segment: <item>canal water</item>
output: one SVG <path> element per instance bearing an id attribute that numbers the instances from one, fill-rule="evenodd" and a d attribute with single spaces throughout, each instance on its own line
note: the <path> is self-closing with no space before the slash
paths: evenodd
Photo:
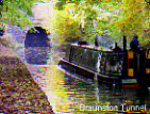
<path id="1" fill-rule="evenodd" d="M 149 97 L 143 94 L 142 95 L 144 96 L 139 96 L 138 93 L 143 91 L 139 91 L 135 89 L 123 89 L 119 91 L 118 87 L 115 90 L 115 84 L 111 87 L 105 84 L 99 84 L 97 83 L 93 80 L 89 79 L 84 76 L 79 75 L 65 70 L 60 68 L 59 66 L 53 65 L 53 67 L 51 67 L 51 78 L 49 78 L 50 82 L 49 85 L 51 93 L 49 95 L 50 101 L 53 108 L 56 113 L 61 112 L 65 113 L 80 114 L 104 114 L 111 113 L 109 114 L 115 113 L 113 114 L 128 112 L 134 112 L 145 111 L 149 112 L 150 104 Z"/>
<path id="2" fill-rule="evenodd" d="M 67 113 L 74 114 L 104 114 L 111 113 L 117 114 L 117 109 L 120 111 L 126 111 L 125 109 L 123 110 L 122 108 L 127 108 L 124 106 L 138 106 L 142 108 L 146 107 L 146 111 L 148 112 L 150 107 L 150 99 L 142 90 L 130 89 L 123 89 L 119 91 L 119 89 L 115 86 L 117 85 L 109 86 L 105 84 L 98 83 L 95 81 L 80 75 L 63 69 L 55 64 L 58 63 L 58 56 L 60 56 L 60 54 L 53 54 L 53 60 L 49 59 L 55 63 L 50 62 L 46 65 L 35 65 L 27 64 L 26 60 L 25 60 L 23 48 L 19 49 L 21 50 L 18 49 L 17 54 L 26 65 L 28 69 L 32 75 L 33 78 L 46 94 L 51 105 L 53 109 L 56 114 L 69 114 Z M 136 113 L 137 109 L 135 109 Z"/>
<path id="3" fill-rule="evenodd" d="M 67 71 L 56 65 L 57 62 L 58 64 L 58 56 L 60 56 L 60 54 L 56 54 L 56 52 L 53 56 L 53 60 L 49 59 L 49 64 L 45 65 L 35 65 L 27 64 L 25 58 L 23 48 L 19 48 L 21 49 L 18 49 L 17 53 L 21 60 L 25 63 L 33 78 L 46 94 L 51 105 L 53 109 L 56 114 L 88 114 L 105 114 L 109 113 L 111 114 L 115 114 L 119 113 L 118 111 L 123 114 L 126 110 L 126 105 L 128 110 L 127 112 L 131 111 L 135 108 L 135 113 L 140 108 L 146 109 L 147 113 L 149 113 L 150 104 L 150 100 L 149 96 L 144 93 L 142 89 L 141 90 L 131 89 L 123 89 L 119 91 L 119 88 L 115 89 L 116 85 L 110 86 L 103 84 L 99 83 L 99 84 L 95 81 L 75 73 Z M 132 108 L 128 108 L 128 107 L 132 106 Z M 137 108 L 134 107 L 133 106 L 137 106 Z M 54 63 L 50 62 L 53 61 Z"/>

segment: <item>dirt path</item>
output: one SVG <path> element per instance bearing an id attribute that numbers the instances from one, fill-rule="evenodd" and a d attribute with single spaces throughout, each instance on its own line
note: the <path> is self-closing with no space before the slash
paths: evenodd
<path id="1" fill-rule="evenodd" d="M 33 79 L 31 75 L 24 64 L 19 60 L 17 56 L 11 49 L 5 48 L 1 48 L 0 51 L 0 93 L 1 91 L 0 98 L 0 113 L 2 112 L 6 114 L 13 113 L 17 112 L 16 113 L 18 114 L 31 112 L 32 113 L 38 113 L 43 114 L 41 113 L 48 114 L 52 114 L 53 112 L 49 102 L 46 95 Z"/>

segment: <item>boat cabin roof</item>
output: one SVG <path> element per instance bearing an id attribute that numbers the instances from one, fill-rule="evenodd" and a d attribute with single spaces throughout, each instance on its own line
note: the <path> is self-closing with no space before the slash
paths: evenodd
<path id="1" fill-rule="evenodd" d="M 112 52 L 113 50 L 107 47 L 102 46 L 98 47 L 97 47 L 93 44 L 87 44 L 85 45 L 76 43 L 72 43 L 71 46 L 79 47 L 83 48 L 90 49 L 97 51 L 105 51 Z"/>

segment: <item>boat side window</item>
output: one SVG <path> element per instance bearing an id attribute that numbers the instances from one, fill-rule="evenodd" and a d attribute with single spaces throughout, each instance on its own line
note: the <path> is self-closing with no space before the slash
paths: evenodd
<path id="1" fill-rule="evenodd" d="M 101 61 L 100 66 L 100 72 L 106 74 L 112 74 L 113 75 L 115 73 L 121 73 L 122 69 L 123 58 L 123 54 L 113 53 L 106 53 L 108 52 L 104 53 L 103 52 Z"/>

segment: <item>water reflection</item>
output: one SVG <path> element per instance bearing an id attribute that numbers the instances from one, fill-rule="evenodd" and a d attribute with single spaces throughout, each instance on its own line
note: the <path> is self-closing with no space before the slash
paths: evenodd
<path id="1" fill-rule="evenodd" d="M 50 94 L 49 99 L 53 108 L 55 112 L 59 111 L 60 112 L 77 113 L 75 112 L 80 110 L 80 104 L 93 105 L 96 103 L 96 99 L 95 86 L 93 82 L 93 84 L 89 84 L 80 80 L 80 78 L 78 78 L 72 77 L 64 72 L 63 72 L 54 65 L 50 68 L 52 74 L 49 74 L 50 77 L 49 78 L 50 81 L 49 86 Z"/>
<path id="2" fill-rule="evenodd" d="M 107 111 L 102 110 L 97 112 L 95 107 L 96 105 L 101 106 L 117 106 L 118 110 L 121 111 L 122 109 L 122 105 L 128 106 L 132 105 L 136 106 L 137 105 L 139 106 L 146 105 L 147 110 L 149 107 L 149 97 L 141 96 L 143 97 L 138 96 L 138 94 L 139 90 L 135 89 L 123 89 L 119 91 L 119 89 L 112 85 L 111 88 L 109 85 L 103 84 L 99 84 L 98 87 L 99 90 L 97 92 L 95 82 L 89 79 L 79 75 L 71 73 L 72 72 L 69 73 L 66 71 L 63 72 L 55 67 L 55 72 L 53 71 L 54 74 L 53 75 L 55 78 L 55 82 L 53 82 L 58 84 L 54 85 L 52 86 L 60 89 L 54 89 L 55 92 L 54 92 L 56 96 L 58 95 L 60 99 L 63 98 L 64 102 L 61 102 L 61 104 L 63 104 L 63 108 L 64 106 L 69 107 L 65 109 L 68 111 L 69 110 L 74 112 L 71 113 L 82 113 L 86 114 L 101 113 L 110 113 L 110 110 L 109 112 L 109 108 Z M 57 103 L 56 108 L 57 106 L 56 110 L 61 110 L 62 106 L 60 109 L 58 104 Z M 116 95 L 117 91 L 118 92 L 122 93 L 120 95 Z M 144 100 L 143 104 L 140 103 L 141 100 Z M 112 111 L 111 113 L 116 113 L 116 111 Z M 57 76 L 57 80 L 56 82 L 56 78 Z M 59 100 L 58 100 L 59 104 L 60 102 Z M 88 106 L 86 107 L 83 106 Z"/>
<path id="3" fill-rule="evenodd" d="M 115 93 L 119 91 L 117 88 L 115 92 L 115 86 L 111 86 L 111 87 L 105 84 L 99 84 L 98 87 L 98 92 L 97 90 L 97 86 L 95 82 L 90 79 L 83 77 L 83 76 L 72 73 L 59 68 L 57 65 L 41 66 L 38 67 L 34 66 L 33 67 L 28 65 L 28 69 L 30 69 L 33 77 L 40 86 L 42 89 L 46 94 L 55 113 L 61 112 L 63 114 L 67 113 L 76 114 L 92 114 L 96 113 L 96 114 L 100 113 L 100 114 L 104 113 L 105 114 L 109 112 L 110 113 L 116 113 L 115 111 L 113 112 L 107 111 L 107 112 L 102 110 L 96 111 L 96 105 L 101 106 L 107 106 L 105 105 L 112 106 L 118 106 L 118 110 L 122 110 L 120 108 L 122 104 L 131 105 L 140 105 L 140 99 L 142 99 L 137 96 L 137 90 L 135 89 L 124 89 L 120 90 L 121 95 L 115 95 L 117 94 Z M 144 98 L 146 103 L 147 108 L 149 107 L 148 105 L 149 101 L 148 98 Z"/>

